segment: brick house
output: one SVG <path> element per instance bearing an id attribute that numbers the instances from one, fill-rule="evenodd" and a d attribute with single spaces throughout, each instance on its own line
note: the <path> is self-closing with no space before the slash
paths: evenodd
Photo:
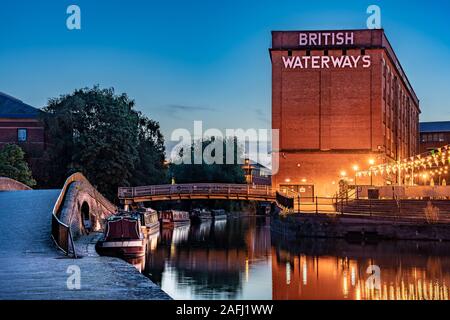
<path id="1" fill-rule="evenodd" d="M 46 144 L 44 124 L 39 119 L 39 115 L 42 111 L 4 93 L 0 92 L 0 148 L 7 144 L 13 143 L 18 145 L 26 152 L 26 158 L 29 163 L 35 177 L 40 173 L 39 163 L 44 154 Z"/>

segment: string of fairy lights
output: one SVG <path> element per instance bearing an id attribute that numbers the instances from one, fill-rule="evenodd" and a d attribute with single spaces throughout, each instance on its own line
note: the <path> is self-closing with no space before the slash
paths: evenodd
<path id="1" fill-rule="evenodd" d="M 363 171 L 358 171 L 356 174 L 357 177 L 375 176 L 387 174 L 399 174 L 399 173 L 407 179 L 422 178 L 425 180 L 434 180 L 434 177 L 448 175 L 448 171 L 450 164 L 450 145 L 446 145 L 446 146 L 421 154 L 393 163 L 376 165 L 370 167 L 369 170 Z"/>

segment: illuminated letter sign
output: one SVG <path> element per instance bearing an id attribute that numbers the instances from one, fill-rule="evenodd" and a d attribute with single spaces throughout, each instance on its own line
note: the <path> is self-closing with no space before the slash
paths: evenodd
<path id="1" fill-rule="evenodd" d="M 354 37 L 354 32 L 310 32 L 306 33 L 299 33 L 299 46 L 333 46 L 354 45 L 355 40 Z"/>
<path id="2" fill-rule="evenodd" d="M 283 63 L 285 69 L 322 69 L 339 68 L 343 69 L 347 68 L 351 69 L 355 69 L 359 67 L 365 68 L 369 68 L 371 65 L 371 55 L 365 55 L 363 56 L 292 56 L 288 57 L 284 56 L 282 57 Z"/>

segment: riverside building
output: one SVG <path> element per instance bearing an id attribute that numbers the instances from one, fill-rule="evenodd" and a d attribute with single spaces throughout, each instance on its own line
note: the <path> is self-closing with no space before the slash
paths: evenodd
<path id="1" fill-rule="evenodd" d="M 273 186 L 282 189 L 289 189 L 302 193 L 305 197 L 322 196 L 334 196 L 342 178 L 359 185 L 401 183 L 402 177 L 396 174 L 386 174 L 375 177 L 361 177 L 355 183 L 356 171 L 367 169 L 371 166 L 399 161 L 417 154 L 419 138 L 419 101 L 398 59 L 383 30 L 347 30 L 343 31 L 272 31 L 272 46 L 270 50 L 272 65 L 272 127 L 279 130 L 280 138 L 279 150 L 273 151 L 274 161 L 279 161 L 279 172 L 271 178 Z"/>

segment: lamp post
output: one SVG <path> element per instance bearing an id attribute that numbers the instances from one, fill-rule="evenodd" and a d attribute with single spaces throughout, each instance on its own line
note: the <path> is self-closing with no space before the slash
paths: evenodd
<path id="1" fill-rule="evenodd" d="M 356 196 L 358 200 L 359 198 L 359 192 L 357 182 L 357 173 L 359 170 L 359 166 L 354 164 L 353 169 L 355 173 L 355 186 Z"/>

